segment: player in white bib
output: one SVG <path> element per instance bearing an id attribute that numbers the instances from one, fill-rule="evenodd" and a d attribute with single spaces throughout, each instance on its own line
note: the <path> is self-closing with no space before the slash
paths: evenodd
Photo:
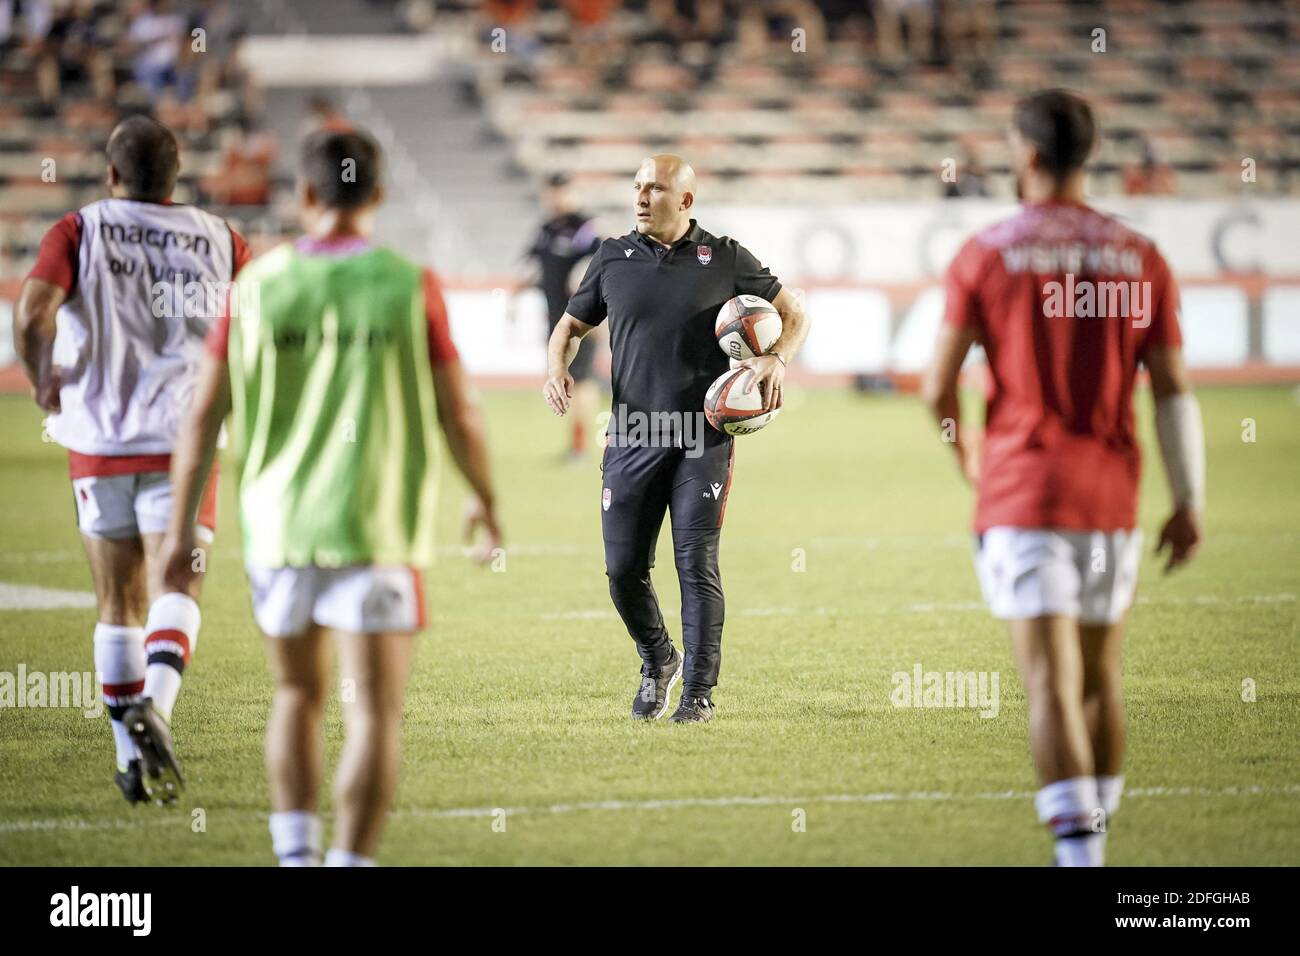
<path id="1" fill-rule="evenodd" d="M 43 237 L 36 264 L 22 286 L 15 317 L 15 341 L 38 406 L 50 413 L 46 433 L 67 450 L 79 526 L 96 591 L 98 618 L 94 634 L 94 658 L 115 740 L 118 785 L 129 802 L 173 802 L 182 780 L 169 733 L 171 713 L 199 630 L 198 577 L 190 593 L 161 593 L 157 555 L 172 507 L 170 456 L 194 386 L 203 340 L 239 268 L 251 257 L 243 239 L 220 218 L 195 207 L 170 202 L 179 169 L 178 145 L 170 130 L 145 116 L 134 116 L 117 125 L 108 140 L 106 181 L 110 196 L 66 215 Z M 198 520 L 200 541 L 210 542 L 215 525 L 216 476 L 212 476 Z"/>

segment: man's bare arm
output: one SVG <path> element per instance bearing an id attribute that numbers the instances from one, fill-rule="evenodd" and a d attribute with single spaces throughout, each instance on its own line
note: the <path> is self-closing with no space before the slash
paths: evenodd
<path id="1" fill-rule="evenodd" d="M 784 365 L 788 365 L 799 352 L 807 338 L 810 328 L 810 323 L 800 297 L 791 293 L 789 289 L 783 287 L 772 303 L 782 318 L 782 332 L 770 351 L 781 359 Z"/>
<path id="2" fill-rule="evenodd" d="M 973 484 L 979 479 L 978 445 L 965 435 L 960 425 L 960 408 L 959 385 L 961 369 L 967 355 L 976 338 L 974 329 L 969 326 L 960 326 L 944 323 L 940 329 L 932 359 L 922 378 L 921 397 L 942 429 L 951 429 L 952 443 L 964 476 Z"/>
<path id="3" fill-rule="evenodd" d="M 172 452 L 171 475 L 173 502 L 168 529 L 162 550 L 163 590 L 188 592 L 190 583 L 197 572 L 194 566 L 195 520 L 216 453 L 221 426 L 232 405 L 227 362 L 205 353 L 199 368 L 197 386 Z"/>
<path id="4" fill-rule="evenodd" d="M 476 526 L 484 527 L 487 537 L 479 553 L 480 560 L 489 560 L 501 543 L 502 535 L 498 520 L 483 418 L 462 366 L 457 359 L 434 368 L 433 377 L 439 423 L 457 468 L 465 478 L 475 497 L 466 514 L 466 538 L 471 537 Z"/>
<path id="5" fill-rule="evenodd" d="M 746 392 L 758 386 L 764 399 L 764 408 L 769 410 L 782 407 L 783 401 L 783 386 L 785 369 L 799 351 L 807 337 L 810 324 L 799 297 L 782 288 L 772 303 L 780 315 L 782 322 L 782 333 L 767 353 L 738 362 L 739 367 L 750 369 L 752 374 L 745 388 Z"/>
<path id="6" fill-rule="evenodd" d="M 1155 424 L 1174 508 L 1173 513 L 1162 528 L 1157 548 L 1159 554 L 1167 545 L 1170 550 L 1166 572 L 1191 560 L 1199 548 L 1202 537 L 1201 520 L 1205 496 L 1205 457 L 1204 434 L 1199 404 L 1192 392 L 1181 349 L 1176 347 L 1151 346 L 1142 358 L 1149 372 L 1155 405 Z"/>
<path id="7" fill-rule="evenodd" d="M 543 391 L 544 398 L 558 416 L 567 412 L 573 397 L 574 382 L 567 370 L 577 354 L 582 338 L 594 330 L 595 326 L 583 322 L 566 312 L 557 324 L 548 342 L 548 376 Z"/>
<path id="8" fill-rule="evenodd" d="M 23 283 L 16 308 L 13 331 L 15 348 L 32 388 L 32 394 L 38 405 L 47 411 L 59 412 L 59 382 L 52 363 L 53 347 L 57 329 L 56 313 L 68 295 L 59 285 L 33 276 Z"/>

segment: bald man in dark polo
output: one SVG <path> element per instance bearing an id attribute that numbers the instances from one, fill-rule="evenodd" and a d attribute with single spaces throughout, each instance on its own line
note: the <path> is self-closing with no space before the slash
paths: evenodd
<path id="1" fill-rule="evenodd" d="M 611 597 L 644 662 L 631 712 L 634 719 L 655 720 L 667 711 L 669 693 L 679 676 L 685 681 L 673 722 L 703 722 L 714 716 L 712 694 L 720 670 L 724 601 L 718 562 L 719 539 L 734 459 L 734 439 L 706 425 L 702 408 L 707 387 L 730 366 L 713 333 L 717 311 L 737 294 L 754 294 L 770 300 L 782 315 L 783 333 L 770 353 L 744 362 L 768 409 L 781 406 L 784 371 L 806 338 L 809 325 L 799 303 L 755 257 L 732 238 L 711 236 L 689 216 L 696 194 L 695 173 L 680 156 L 660 155 L 644 159 L 634 179 L 635 230 L 602 243 L 550 339 L 544 398 L 558 416 L 565 414 L 572 404 L 574 383 L 567 370 L 582 338 L 608 317 L 613 366 L 613 404 L 603 465 L 602 530 Z M 669 637 L 650 578 L 658 535 L 666 512 L 670 515 L 682 605 L 683 658 Z"/>

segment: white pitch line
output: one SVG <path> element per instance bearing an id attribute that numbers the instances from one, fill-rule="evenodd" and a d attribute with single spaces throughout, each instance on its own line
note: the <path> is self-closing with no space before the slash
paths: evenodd
<path id="1" fill-rule="evenodd" d="M 1006 791 L 966 794 L 914 791 L 859 794 L 835 794 L 804 796 L 739 796 L 712 798 L 691 798 L 633 801 L 594 801 L 534 807 L 496 808 L 479 807 L 442 810 L 409 810 L 396 812 L 395 816 L 439 818 L 488 817 L 503 810 L 508 815 L 530 814 L 537 815 L 601 811 L 646 810 L 744 806 L 798 806 L 811 803 L 832 803 L 861 804 L 979 800 L 1003 801 L 1033 799 L 1033 791 Z M 1300 783 L 1271 787 L 1258 786 L 1221 788 L 1179 787 L 1133 788 L 1124 792 L 1125 799 L 1157 797 L 1206 796 L 1254 796 L 1271 794 L 1300 797 Z"/>
<path id="2" fill-rule="evenodd" d="M 1297 594 L 1284 592 L 1275 594 L 1245 595 L 1222 597 L 1211 595 L 1199 595 L 1192 597 L 1168 597 L 1138 596 L 1134 602 L 1139 605 L 1191 607 L 1225 605 L 1261 605 L 1292 604 L 1297 602 Z M 986 603 L 973 602 L 943 602 L 917 603 L 905 606 L 902 610 L 909 613 L 927 613 L 939 611 L 986 611 Z"/>
<path id="3" fill-rule="evenodd" d="M 0 611 L 65 609 L 70 608 L 80 609 L 93 608 L 97 605 L 94 592 L 66 590 L 0 582 Z"/>
<path id="4" fill-rule="evenodd" d="M 13 552 L 0 553 L 0 562 L 26 565 L 40 564 L 66 563 L 86 560 L 83 552 L 67 550 L 65 551 L 47 551 Z"/>
<path id="5" fill-rule="evenodd" d="M 984 612 L 988 607 L 981 601 L 964 602 L 931 602 L 915 603 L 899 607 L 884 606 L 856 609 L 842 609 L 821 607 L 805 608 L 788 607 L 740 609 L 737 614 L 748 617 L 796 616 L 815 616 L 879 614 L 889 613 Z M 1136 603 L 1141 605 L 1170 606 L 1261 605 L 1294 604 L 1298 599 L 1294 592 L 1277 594 L 1245 595 L 1223 598 L 1211 595 L 1201 595 L 1190 598 L 1138 597 Z M 617 620 L 616 611 L 608 609 L 582 609 L 567 611 L 546 612 L 541 615 L 542 620 Z M 661 609 L 665 617 L 674 618 L 680 615 L 680 609 L 670 606 Z"/>
<path id="6" fill-rule="evenodd" d="M 824 607 L 808 608 L 781 607 L 777 608 L 748 608 L 737 610 L 736 614 L 747 617 L 800 616 L 808 617 L 815 616 L 827 616 L 838 612 Z M 581 610 L 558 612 L 546 612 L 541 615 L 543 620 L 614 620 L 618 617 L 614 610 L 602 609 L 585 609 Z M 663 616 L 670 618 L 680 617 L 680 609 L 672 606 L 660 609 Z"/>
<path id="7" fill-rule="evenodd" d="M 503 811 L 507 816 L 530 815 L 539 816 L 601 811 L 649 811 L 705 808 L 788 806 L 792 807 L 820 803 L 858 804 L 1031 800 L 1034 792 L 1010 790 L 967 794 L 923 791 L 791 796 L 740 796 L 629 801 L 611 800 L 510 807 L 472 807 L 437 809 L 397 809 L 389 815 L 397 819 L 445 819 L 490 817 Z M 165 810 L 154 816 L 93 821 L 83 820 L 21 820 L 0 822 L 0 833 L 124 830 L 173 825 L 188 825 L 190 817 L 182 810 L 174 815 Z M 1209 797 L 1300 796 L 1300 783 L 1268 786 L 1259 785 L 1212 788 L 1191 786 L 1132 788 L 1125 791 L 1125 800 L 1178 797 Z M 223 820 L 258 822 L 268 819 L 265 813 L 242 812 L 221 816 Z M 151 813 L 151 807 L 135 813 Z M 321 814 L 329 820 L 333 814 Z"/>

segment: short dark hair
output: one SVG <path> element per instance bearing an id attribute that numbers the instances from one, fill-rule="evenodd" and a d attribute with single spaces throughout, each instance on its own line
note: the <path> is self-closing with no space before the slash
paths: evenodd
<path id="1" fill-rule="evenodd" d="M 1096 136 L 1096 125 L 1091 107 L 1080 97 L 1062 89 L 1052 89 L 1033 94 L 1019 101 L 1014 110 L 1013 125 L 1023 138 L 1034 147 L 1045 170 L 1060 179 L 1084 166 L 1092 150 Z"/>
<path id="2" fill-rule="evenodd" d="M 308 136 L 301 147 L 300 172 L 303 179 L 313 190 L 319 201 L 331 209 L 354 209 L 366 205 L 373 197 L 381 179 L 382 155 L 379 145 L 370 135 L 358 130 L 344 131 L 321 131 Z"/>
<path id="3" fill-rule="evenodd" d="M 110 135 L 107 147 L 108 160 L 128 194 L 129 198 L 151 201 L 161 201 L 171 197 L 179 171 L 179 148 L 175 137 L 169 129 L 148 116 L 136 114 L 119 122 Z"/>

